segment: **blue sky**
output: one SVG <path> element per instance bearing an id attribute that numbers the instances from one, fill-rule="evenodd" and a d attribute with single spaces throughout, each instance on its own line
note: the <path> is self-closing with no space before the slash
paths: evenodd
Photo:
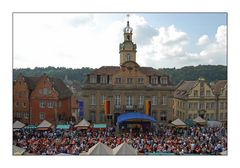
<path id="1" fill-rule="evenodd" d="M 76 68 L 87 67 L 97 68 L 103 66 L 119 65 L 119 55 L 118 46 L 123 40 L 123 29 L 126 25 L 127 18 L 125 13 L 37 13 L 29 14 L 14 14 L 14 68 L 39 67 L 55 66 L 56 67 L 60 66 Z M 150 66 L 156 68 L 174 67 L 179 68 L 184 66 L 204 64 L 220 65 L 226 65 L 226 61 L 227 17 L 226 13 L 130 13 L 130 26 L 133 27 L 133 40 L 137 45 L 138 49 L 137 56 L 137 62 L 142 66 Z"/>

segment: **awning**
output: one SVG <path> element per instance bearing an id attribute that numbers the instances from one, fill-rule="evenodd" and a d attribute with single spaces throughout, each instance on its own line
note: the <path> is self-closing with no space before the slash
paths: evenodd
<path id="1" fill-rule="evenodd" d="M 60 124 L 58 125 L 57 125 L 56 129 L 69 129 L 70 127 L 70 125 L 64 125 Z"/>
<path id="2" fill-rule="evenodd" d="M 18 146 L 13 145 L 13 155 L 23 155 L 26 150 L 26 149 L 18 147 Z"/>
<path id="3" fill-rule="evenodd" d="M 27 125 L 29 126 L 25 126 L 24 129 L 36 129 L 38 127 L 34 125 Z"/>
<path id="4" fill-rule="evenodd" d="M 15 121 L 13 125 L 13 129 L 20 129 L 26 126 L 25 125 L 25 124 L 19 121 Z"/>
<path id="5" fill-rule="evenodd" d="M 199 116 L 197 118 L 193 119 L 194 122 L 202 125 L 206 125 L 207 123 L 208 122 Z"/>
<path id="6" fill-rule="evenodd" d="M 137 120 L 135 119 L 142 120 L 147 120 L 153 122 L 157 122 L 155 121 L 157 120 L 152 117 L 148 115 L 138 112 L 132 112 L 128 113 L 124 113 L 119 116 L 118 115 L 117 123 L 119 123 L 129 120 L 133 120 L 133 119 Z"/>
<path id="7" fill-rule="evenodd" d="M 38 128 L 49 128 L 53 125 L 51 123 L 45 120 L 41 122 L 37 127 Z"/>
<path id="8" fill-rule="evenodd" d="M 93 124 L 93 128 L 106 128 L 108 126 L 105 124 Z"/>
<path id="9" fill-rule="evenodd" d="M 187 126 L 183 121 L 178 118 L 178 119 L 175 120 L 170 123 L 172 124 L 176 127 L 181 127 L 182 128 Z"/>
<path id="10" fill-rule="evenodd" d="M 90 125 L 90 123 L 84 119 L 81 121 L 76 125 L 73 127 L 79 127 L 83 129 L 87 129 Z"/>

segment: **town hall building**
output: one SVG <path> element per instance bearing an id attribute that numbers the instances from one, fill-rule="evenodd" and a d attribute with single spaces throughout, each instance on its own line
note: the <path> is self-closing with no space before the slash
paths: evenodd
<path id="1" fill-rule="evenodd" d="M 156 69 L 149 67 L 142 67 L 137 62 L 137 46 L 132 40 L 133 30 L 130 26 L 129 20 L 127 21 L 127 25 L 123 30 L 123 42 L 119 46 L 120 66 L 103 66 L 95 70 L 87 75 L 85 83 L 82 90 L 82 97 L 84 104 L 84 113 L 83 117 L 94 123 L 106 123 L 106 120 L 111 120 L 111 123 L 116 124 L 118 116 L 124 113 L 131 112 L 144 113 L 155 119 L 159 123 L 167 123 L 172 120 L 172 99 L 174 91 L 174 87 L 171 83 L 169 76 Z M 106 117 L 104 106 L 107 99 L 109 103 L 109 112 Z M 146 106 L 152 107 L 146 113 Z M 147 106 L 146 102 L 150 103 Z"/>

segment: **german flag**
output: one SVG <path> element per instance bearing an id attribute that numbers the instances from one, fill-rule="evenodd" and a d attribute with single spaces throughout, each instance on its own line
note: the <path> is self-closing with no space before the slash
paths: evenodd
<path id="1" fill-rule="evenodd" d="M 105 115 L 109 115 L 110 113 L 110 101 L 109 100 L 105 100 L 104 105 L 104 107 Z"/>

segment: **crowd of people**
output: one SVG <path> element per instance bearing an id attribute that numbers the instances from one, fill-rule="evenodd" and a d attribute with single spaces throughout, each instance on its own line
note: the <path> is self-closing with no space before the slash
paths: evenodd
<path id="1" fill-rule="evenodd" d="M 22 129 L 13 132 L 13 143 L 17 146 L 26 149 L 26 152 L 31 155 L 54 155 L 63 154 L 78 155 L 83 152 L 87 152 L 94 145 L 99 142 L 104 143 L 112 149 L 124 142 L 126 142 L 134 148 L 138 150 L 138 153 L 146 155 L 154 153 L 170 153 L 178 155 L 198 154 L 199 155 L 217 155 L 227 150 L 227 129 L 223 127 L 217 127 L 213 128 L 204 126 L 195 126 L 184 128 L 177 128 L 165 126 L 161 126 L 156 129 L 143 130 L 141 129 L 133 131 L 132 129 L 128 130 L 120 130 L 120 134 L 114 127 L 109 127 L 105 129 L 99 129 L 89 128 L 86 130 L 77 129 L 72 126 L 69 130 L 52 129 L 47 131 L 39 131 L 32 129 Z"/>

